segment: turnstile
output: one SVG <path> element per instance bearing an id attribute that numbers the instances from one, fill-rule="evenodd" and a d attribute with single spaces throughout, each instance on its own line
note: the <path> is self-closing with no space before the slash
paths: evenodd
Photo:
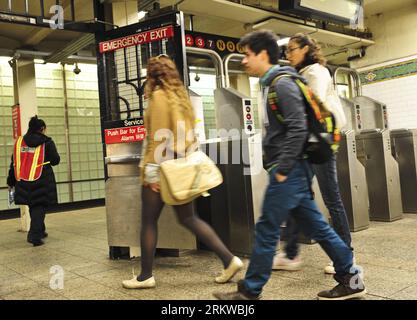
<path id="1" fill-rule="evenodd" d="M 398 164 L 392 155 L 391 148 L 390 132 L 386 130 L 373 129 L 375 130 L 365 130 L 356 136 L 358 158 L 365 167 L 366 177 L 368 188 L 370 211 L 370 219 L 378 221 L 394 221 L 402 218 L 403 214 L 400 186 Z"/>
<path id="2" fill-rule="evenodd" d="M 400 129 L 391 131 L 391 135 L 392 153 L 398 163 L 399 168 L 401 189 L 402 203 L 404 212 L 411 213 L 417 213 L 417 171 L 416 167 L 417 157 L 417 129 Z"/>
<path id="3" fill-rule="evenodd" d="M 368 193 L 364 166 L 359 161 L 357 157 L 357 149 L 356 145 L 355 132 L 351 130 L 343 132 L 337 156 L 337 170 L 339 186 L 342 199 L 348 219 L 350 230 L 354 232 L 366 229 L 369 227 L 369 206 Z"/>
<path id="4" fill-rule="evenodd" d="M 263 168 L 262 157 L 262 144 L 261 133 L 256 128 L 251 99 L 232 88 L 217 88 L 215 92 L 216 115 L 219 138 L 215 143 L 216 147 L 211 150 L 217 150 L 218 154 L 214 156 L 223 174 L 224 182 L 220 192 L 213 193 L 210 200 L 213 214 L 211 224 L 223 239 L 231 251 L 237 254 L 247 255 L 251 254 L 253 245 L 255 223 L 261 213 L 262 202 L 268 181 L 268 175 Z"/>

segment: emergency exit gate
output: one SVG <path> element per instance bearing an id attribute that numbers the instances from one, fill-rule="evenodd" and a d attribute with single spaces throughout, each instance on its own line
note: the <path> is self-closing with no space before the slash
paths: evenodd
<path id="1" fill-rule="evenodd" d="M 143 114 L 146 104 L 144 96 L 147 62 L 149 58 L 161 54 L 166 54 L 173 58 L 181 74 L 186 74 L 186 65 L 184 39 L 184 18 L 182 12 L 171 12 L 147 20 L 143 22 L 116 29 L 100 34 L 96 34 L 101 120 L 106 173 L 106 207 L 109 249 L 111 258 L 119 258 L 126 255 L 131 257 L 139 255 L 141 215 L 141 189 L 139 181 L 139 165 L 145 133 L 143 122 Z M 165 206 L 159 222 L 159 235 L 157 248 L 192 249 L 196 248 L 196 241 L 194 236 L 175 222 L 175 216 L 171 207 Z M 187 86 L 187 77 L 183 80 Z"/>

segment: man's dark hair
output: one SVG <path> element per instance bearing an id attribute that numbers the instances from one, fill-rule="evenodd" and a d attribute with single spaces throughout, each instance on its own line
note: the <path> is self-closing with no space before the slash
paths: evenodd
<path id="1" fill-rule="evenodd" d="M 258 30 L 260 31 L 255 31 L 248 34 L 242 37 L 239 43 L 242 47 L 246 46 L 257 55 L 263 50 L 266 50 L 269 57 L 270 64 L 278 64 L 279 52 L 279 47 L 277 43 L 278 37 L 272 31 L 268 30 Z"/>
<path id="2" fill-rule="evenodd" d="M 35 116 L 30 119 L 29 124 L 28 132 L 33 133 L 39 132 L 44 128 L 46 128 L 46 126 L 45 122 L 41 119 L 38 118 L 36 114 Z"/>

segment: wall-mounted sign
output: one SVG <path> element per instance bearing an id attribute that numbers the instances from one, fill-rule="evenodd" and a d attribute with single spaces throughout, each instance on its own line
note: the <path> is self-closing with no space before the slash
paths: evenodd
<path id="1" fill-rule="evenodd" d="M 21 105 L 17 104 L 16 105 L 12 107 L 12 124 L 13 134 L 13 138 L 16 139 L 20 136 L 21 136 L 21 121 L 20 110 L 20 106 Z"/>
<path id="2" fill-rule="evenodd" d="M 147 31 L 135 34 L 120 38 L 102 42 L 99 43 L 100 53 L 104 53 L 113 51 L 133 46 L 141 45 L 143 44 L 170 38 L 174 37 L 174 30 L 173 26 L 168 26 L 166 27 L 160 28 Z"/>
<path id="3" fill-rule="evenodd" d="M 242 47 L 238 44 L 241 39 L 235 38 L 227 37 L 191 31 L 186 31 L 186 35 L 185 38 L 186 42 L 186 46 L 191 47 L 203 48 L 210 49 L 217 52 L 221 57 L 232 53 L 236 53 L 243 54 L 244 52 Z"/>
<path id="4" fill-rule="evenodd" d="M 146 129 L 142 126 L 131 126 L 129 127 L 106 129 L 104 130 L 105 140 L 105 144 L 128 143 L 135 142 L 144 140 L 146 135 Z"/>

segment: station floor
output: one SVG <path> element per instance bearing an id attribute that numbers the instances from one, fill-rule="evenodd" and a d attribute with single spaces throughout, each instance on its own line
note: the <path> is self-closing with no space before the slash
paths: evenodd
<path id="1" fill-rule="evenodd" d="M 230 283 L 223 285 L 214 284 L 214 278 L 221 268 L 220 262 L 211 252 L 195 251 L 180 257 L 157 257 L 155 263 L 156 288 L 145 290 L 128 290 L 121 287 L 121 280 L 132 277 L 132 268 L 139 271 L 139 259 L 113 261 L 108 259 L 107 233 L 104 207 L 47 215 L 46 222 L 49 235 L 44 246 L 34 247 L 26 242 L 26 234 L 17 231 L 19 224 L 18 219 L 0 221 L 0 299 L 6 300 L 39 299 L 124 300 L 139 299 L 143 300 L 212 299 L 212 291 L 231 291 L 235 289 L 237 280 L 244 276 L 243 271 Z M 367 292 L 366 300 L 401 299 L 417 299 L 417 215 L 408 214 L 401 220 L 392 223 L 372 222 L 370 229 L 352 234 L 357 263 L 364 267 Z M 263 298 L 271 300 L 293 299 L 314 300 L 319 291 L 332 287 L 335 283 L 332 277 L 324 274 L 323 269 L 328 260 L 318 245 L 302 245 L 303 270 L 298 272 L 288 272 L 274 271 L 271 278 L 264 291 Z M 51 266 L 60 265 L 64 270 L 63 289 L 51 289 Z"/>

